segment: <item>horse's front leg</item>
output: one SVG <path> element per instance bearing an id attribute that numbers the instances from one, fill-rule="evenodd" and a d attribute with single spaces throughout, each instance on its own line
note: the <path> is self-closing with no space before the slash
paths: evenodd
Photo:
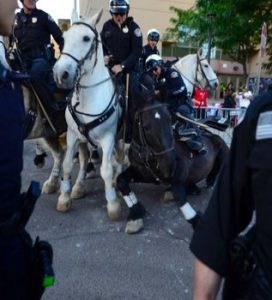
<path id="1" fill-rule="evenodd" d="M 171 188 L 173 196 L 178 202 L 179 207 L 186 221 L 192 225 L 192 226 L 194 230 L 200 218 L 200 214 L 195 211 L 195 210 L 190 204 L 187 200 L 186 189 L 184 183 L 185 182 L 181 180 L 182 176 L 179 171 L 176 171 L 173 178 Z"/>
<path id="2" fill-rule="evenodd" d="M 136 169 L 134 173 L 134 169 L 133 167 L 129 167 L 117 177 L 117 187 L 126 203 L 129 209 L 129 214 L 127 218 L 127 222 L 125 230 L 125 232 L 130 234 L 139 232 L 143 227 L 143 218 L 145 215 L 145 209 L 142 204 L 138 201 L 136 195 L 131 190 L 129 184 L 132 179 L 135 179 L 136 173 Z"/>
<path id="3" fill-rule="evenodd" d="M 61 170 L 61 164 L 63 159 L 64 153 L 64 151 L 62 147 L 58 137 L 53 137 L 55 138 L 46 138 L 45 141 L 48 145 L 52 154 L 54 163 L 49 177 L 44 183 L 42 189 L 42 193 L 47 194 L 53 193 L 58 191 L 59 189 L 59 177 Z"/>
<path id="4" fill-rule="evenodd" d="M 65 156 L 63 163 L 63 177 L 61 183 L 60 195 L 58 199 L 57 208 L 58 211 L 65 212 L 69 210 L 71 206 L 71 199 L 70 195 L 71 191 L 71 174 L 73 166 L 73 159 L 75 152 L 77 139 L 75 133 L 71 131 L 68 128 L 67 135 L 67 148 Z"/>
<path id="5" fill-rule="evenodd" d="M 79 146 L 79 161 L 80 167 L 77 178 L 75 184 L 72 189 L 71 196 L 72 199 L 79 199 L 85 196 L 86 192 L 85 191 L 84 183 L 85 181 L 87 168 L 88 160 L 88 152 L 87 143 L 80 143 Z"/>
<path id="6" fill-rule="evenodd" d="M 102 162 L 100 170 L 101 176 L 103 178 L 105 185 L 105 195 L 107 202 L 107 207 L 108 215 L 110 219 L 115 220 L 119 219 L 121 216 L 121 206 L 119 201 L 117 198 L 116 191 L 114 187 L 113 186 L 113 177 L 112 156 L 114 144 L 114 137 L 113 135 L 109 135 L 101 141 L 101 145 L 103 153 L 102 158 Z"/>

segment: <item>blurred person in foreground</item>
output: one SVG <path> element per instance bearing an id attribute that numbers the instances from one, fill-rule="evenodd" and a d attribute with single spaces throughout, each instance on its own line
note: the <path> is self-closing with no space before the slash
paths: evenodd
<path id="1" fill-rule="evenodd" d="M 34 208 L 35 203 L 40 193 L 39 183 L 35 182 L 32 183 L 27 193 L 21 194 L 21 173 L 23 166 L 23 124 L 25 116 L 23 97 L 19 81 L 22 77 L 20 73 L 11 72 L 0 62 L 0 138 L 1 142 L 0 163 L 0 298 L 4 300 L 30 300 L 39 299 L 44 291 L 42 284 L 42 275 L 40 272 L 40 267 L 36 268 L 36 262 L 40 261 L 38 256 L 34 256 L 32 240 L 26 231 L 25 226 Z M 11 32 L 17 5 L 17 0 L 0 0 L 0 35 L 8 36 Z M 43 254 L 48 248 L 51 252 L 51 264 L 52 262 L 52 250 L 46 242 L 43 244 L 35 243 L 38 247 L 42 246 Z M 35 247 L 39 256 L 41 248 Z"/>
<path id="2" fill-rule="evenodd" d="M 272 192 L 271 188 L 272 182 L 272 160 L 271 156 L 272 144 L 272 79 L 268 86 L 268 90 L 260 96 L 254 99 L 248 108 L 244 118 L 234 130 L 230 154 L 222 170 L 207 209 L 197 226 L 190 245 L 191 250 L 195 256 L 194 300 L 210 300 L 215 299 L 220 287 L 220 281 L 223 276 L 225 280 L 222 295 L 224 300 L 268 300 L 272 299 Z"/>

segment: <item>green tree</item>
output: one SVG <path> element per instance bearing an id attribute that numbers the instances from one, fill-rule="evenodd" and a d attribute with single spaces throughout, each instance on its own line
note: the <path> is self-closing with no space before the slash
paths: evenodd
<path id="1" fill-rule="evenodd" d="M 197 0 L 195 6 L 190 10 L 190 18 L 186 18 L 185 11 L 175 8 L 170 8 L 177 13 L 178 17 L 171 19 L 171 23 L 174 24 L 179 22 L 186 25 L 196 32 L 195 36 L 200 42 L 207 41 L 209 26 L 212 31 L 212 44 L 220 48 L 232 59 L 242 64 L 245 78 L 248 72 L 246 63 L 249 57 L 258 49 L 260 42 L 260 35 L 263 22 L 267 22 L 268 28 L 271 26 L 271 20 L 272 0 L 231 0 Z M 171 29 L 173 30 L 178 29 L 178 24 Z M 210 15 L 214 16 L 211 18 L 207 17 Z M 272 66 L 272 57 L 271 64 Z"/>

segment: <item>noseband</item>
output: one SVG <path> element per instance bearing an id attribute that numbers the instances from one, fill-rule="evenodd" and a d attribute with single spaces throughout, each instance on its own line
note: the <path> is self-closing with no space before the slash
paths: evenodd
<path id="1" fill-rule="evenodd" d="M 195 76 L 195 82 L 198 83 L 200 82 L 197 77 L 198 73 L 202 73 L 201 74 L 205 79 L 207 83 L 206 87 L 207 86 L 208 86 L 212 88 L 211 83 L 212 82 L 217 81 L 217 78 L 211 79 L 208 78 L 205 72 L 201 63 L 201 61 L 205 60 L 207 58 L 203 58 L 201 59 L 197 53 L 197 62 Z M 200 68 L 200 72 L 199 70 Z M 195 87 L 195 84 L 194 85 Z"/>
<path id="2" fill-rule="evenodd" d="M 157 159 L 158 157 L 163 155 L 169 152 L 175 151 L 174 144 L 170 147 L 162 151 L 157 152 L 149 145 L 148 140 L 146 136 L 143 124 L 143 116 L 144 112 L 156 109 L 161 107 L 166 106 L 166 104 L 158 103 L 160 104 L 156 104 L 148 106 L 141 110 L 138 110 L 135 115 L 135 120 L 138 124 L 139 141 L 138 143 L 133 139 L 131 144 L 131 148 L 139 158 L 140 160 L 144 165 L 146 169 L 148 169 L 154 178 L 156 182 L 160 183 L 161 179 L 156 174 L 153 170 L 151 164 L 150 166 L 150 161 L 154 158 L 156 159 L 157 163 L 156 169 L 158 170 L 159 169 L 159 165 Z"/>

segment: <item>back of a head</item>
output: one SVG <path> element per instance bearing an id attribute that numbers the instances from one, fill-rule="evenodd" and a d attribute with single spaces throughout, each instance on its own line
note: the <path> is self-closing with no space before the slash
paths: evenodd
<path id="1" fill-rule="evenodd" d="M 115 14 L 119 14 L 117 13 L 123 14 L 127 14 L 129 11 L 130 6 L 129 4 L 129 0 L 110 0 L 109 3 L 109 9 L 110 13 Z"/>

